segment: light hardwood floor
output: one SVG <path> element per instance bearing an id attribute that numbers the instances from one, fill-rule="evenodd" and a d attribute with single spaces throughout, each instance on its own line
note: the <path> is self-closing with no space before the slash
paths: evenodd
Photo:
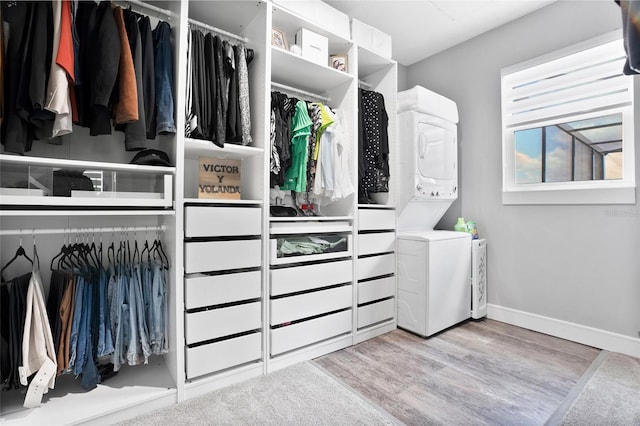
<path id="1" fill-rule="evenodd" d="M 492 320 L 471 320 L 426 339 L 401 330 L 397 330 L 348 348 L 317 358 L 316 363 L 345 383 L 407 425 L 439 424 L 446 425 L 543 425 L 560 405 L 569 392 L 598 355 L 600 350 Z"/>

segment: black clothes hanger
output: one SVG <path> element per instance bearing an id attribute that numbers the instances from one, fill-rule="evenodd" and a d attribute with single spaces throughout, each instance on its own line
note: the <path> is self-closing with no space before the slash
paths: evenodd
<path id="1" fill-rule="evenodd" d="M 25 257 L 33 266 L 33 261 L 26 253 L 22 245 L 22 243 L 20 240 L 20 244 L 13 258 L 7 262 L 8 263 L 4 265 L 0 271 L 0 274 L 10 265 L 17 259 L 20 257 Z"/>
<path id="2" fill-rule="evenodd" d="M 54 268 L 54 263 L 56 259 L 58 259 L 58 269 L 60 269 L 60 259 L 63 255 L 64 256 L 66 248 L 66 243 L 63 242 L 63 244 L 61 247 L 59 252 L 51 259 L 50 268 L 53 272 Z"/>

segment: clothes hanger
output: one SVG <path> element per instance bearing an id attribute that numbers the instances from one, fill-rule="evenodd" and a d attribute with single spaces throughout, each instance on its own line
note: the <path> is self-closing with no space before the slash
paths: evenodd
<path id="1" fill-rule="evenodd" d="M 62 256 L 64 256 L 64 252 L 66 249 L 66 235 L 64 235 L 63 238 L 63 244 L 61 247 L 59 252 L 51 259 L 50 268 L 53 272 L 54 268 L 54 261 Z M 58 269 L 60 269 L 60 258 L 58 261 Z"/>
<path id="2" fill-rule="evenodd" d="M 19 242 L 19 246 L 13 258 L 7 262 L 8 263 L 4 265 L 0 271 L 0 274 L 10 265 L 16 260 L 20 257 L 25 257 L 33 266 L 33 261 L 26 253 L 22 244 L 22 238 L 20 238 Z"/>

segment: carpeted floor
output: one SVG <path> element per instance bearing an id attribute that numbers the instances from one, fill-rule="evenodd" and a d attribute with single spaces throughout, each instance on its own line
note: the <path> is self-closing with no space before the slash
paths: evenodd
<path id="1" fill-rule="evenodd" d="M 304 362 L 267 375 L 221 389 L 176 405 L 172 407 L 130 419 L 120 424 L 129 426 L 146 425 L 245 425 L 392 425 L 397 423 L 390 415 L 347 388 L 320 368 L 309 362 Z"/>
<path id="2" fill-rule="evenodd" d="M 557 422 L 553 418 L 547 425 L 579 426 L 602 425 L 615 426 L 640 425 L 640 359 L 631 357 L 617 353 L 603 351 L 595 362 L 595 366 L 590 377 L 586 377 L 582 386 L 578 385 L 575 399 L 569 404 L 563 413 L 556 413 Z"/>
<path id="3" fill-rule="evenodd" d="M 335 378 L 332 374 L 312 362 L 303 362 L 273 373 L 230 386 L 161 410 L 130 419 L 119 424 L 125 426 L 178 424 L 183 425 L 358 425 L 394 425 L 403 424 L 387 412 Z M 615 426 L 640 425 L 640 359 L 606 351 L 602 351 L 545 425 L 580 426 L 602 425 Z"/>

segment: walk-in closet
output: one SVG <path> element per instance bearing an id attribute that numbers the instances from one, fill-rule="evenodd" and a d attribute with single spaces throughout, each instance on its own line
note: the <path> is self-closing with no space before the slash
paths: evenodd
<path id="1" fill-rule="evenodd" d="M 349 17 L 321 2 L 312 10 L 288 1 L 119 1 L 97 3 L 54 0 L 50 2 L 3 2 L 3 20 L 43 19 L 49 6 L 53 17 L 88 18 L 79 40 L 85 56 L 78 65 L 93 69 L 103 51 L 117 45 L 120 54 L 104 104 L 96 101 L 89 76 L 82 70 L 74 78 L 59 65 L 62 82 L 76 97 L 77 107 L 91 106 L 88 117 L 72 118 L 72 101 L 68 98 L 57 112 L 37 111 L 68 124 L 68 131 L 46 134 L 19 110 L 8 111 L 22 128 L 3 134 L 3 150 L 0 156 L 0 224 L 3 302 L 17 304 L 35 276 L 41 277 L 42 297 L 49 312 L 56 362 L 64 349 L 66 333 L 86 342 L 85 364 L 57 365 L 55 384 L 32 409 L 24 407 L 29 388 L 18 374 L 1 394 L 0 418 L 14 424 L 111 422 L 162 407 L 352 345 L 396 328 L 395 192 L 397 63 L 389 55 L 351 39 Z M 296 37 L 326 39 L 326 56 L 321 62 L 300 51 Z M 19 367 L 15 337 L 24 333 L 6 330 L 3 319 L 3 359 Z M 18 73 L 37 63 L 44 69 L 55 68 L 33 56 L 18 69 L 16 60 L 3 61 L 3 75 L 20 80 Z M 120 111 L 130 92 L 135 87 L 137 119 L 109 117 L 107 107 Z M 78 305 L 77 318 L 85 328 L 60 319 L 66 290 Z M 291 129 L 310 136 L 310 145 L 285 152 L 278 141 L 297 137 Z M 361 178 L 366 155 L 384 159 L 383 165 Z M 98 330 L 127 328 L 123 335 L 112 335 L 112 352 Z M 114 31 L 110 37 L 95 29 L 100 16 Z M 306 168 L 292 170 L 297 157 L 305 159 Z M 113 325 L 103 315 L 113 305 Z M 18 133 L 29 141 L 15 148 Z M 336 57 L 341 66 L 332 67 L 328 56 Z M 77 350 L 66 355 L 79 363 Z M 382 131 L 385 143 L 374 141 Z M 20 94 L 5 93 L 5 101 Z M 156 68 L 150 72 L 148 58 Z"/>

